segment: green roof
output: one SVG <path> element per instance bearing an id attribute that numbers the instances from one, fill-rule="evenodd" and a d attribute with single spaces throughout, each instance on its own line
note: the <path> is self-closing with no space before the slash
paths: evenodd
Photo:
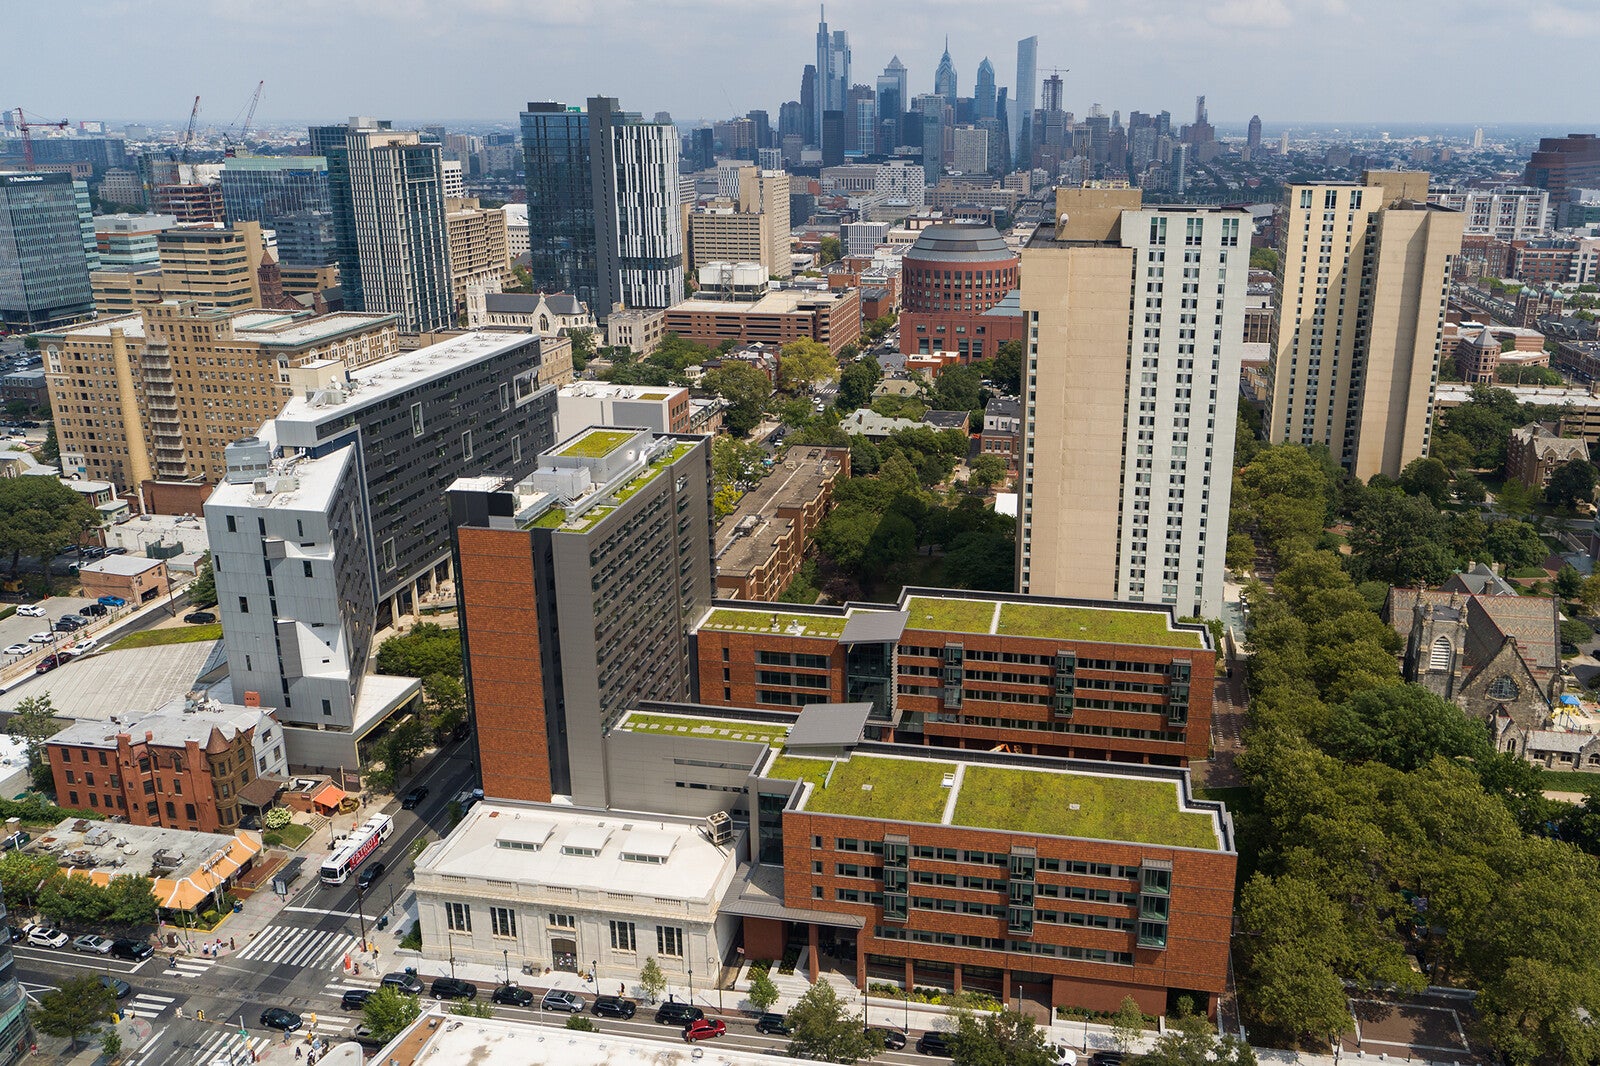
<path id="1" fill-rule="evenodd" d="M 773 779 L 810 781 L 815 787 L 805 809 L 813 812 L 939 824 L 951 790 L 940 786 L 944 776 L 956 772 L 955 764 L 908 758 L 886 758 L 857 755 L 847 761 L 781 756 L 775 759 L 764 775 Z"/>
<path id="2" fill-rule="evenodd" d="M 983 634 L 1011 635 L 1146 646 L 1204 648 L 1203 637 L 1197 631 L 1170 629 L 1165 611 L 1062 605 L 1036 602 L 916 596 L 907 600 L 907 628 Z"/>
<path id="3" fill-rule="evenodd" d="M 1179 806 L 1177 787 L 1173 781 L 970 765 L 965 770 L 952 822 L 959 825 L 1054 835 L 1218 850 L 1213 814 L 1183 811 Z"/>
<path id="4" fill-rule="evenodd" d="M 606 456 L 636 435 L 634 431 L 598 429 L 591 429 L 557 450 L 557 455 L 590 458 L 598 458 Z"/>
<path id="5" fill-rule="evenodd" d="M 759 632 L 773 632 L 773 619 L 777 618 L 777 631 L 787 635 L 798 635 L 812 637 L 838 638 L 844 630 L 846 618 L 842 616 L 793 613 L 773 610 L 769 607 L 747 609 L 735 608 L 719 608 L 711 612 L 701 625 L 701 629 Z M 795 626 L 803 627 L 803 631 L 792 632 Z"/>
<path id="6" fill-rule="evenodd" d="M 529 522 L 528 528 L 565 528 L 571 532 L 587 532 L 619 505 L 652 481 L 666 468 L 680 459 L 695 447 L 695 442 L 685 441 L 676 444 L 670 450 L 658 456 L 631 479 L 612 491 L 615 503 L 598 503 L 577 517 L 574 525 L 567 526 L 568 511 L 559 507 L 551 507 Z M 588 438 L 581 438 L 573 444 L 580 444 Z M 625 439 L 633 434 L 621 434 Z"/>
<path id="7" fill-rule="evenodd" d="M 786 724 L 757 722 L 666 714 L 651 714 L 637 711 L 629 714 L 619 722 L 617 728 L 628 731 L 659 734 L 672 734 L 707 739 L 757 742 L 780 748 L 790 731 Z"/>

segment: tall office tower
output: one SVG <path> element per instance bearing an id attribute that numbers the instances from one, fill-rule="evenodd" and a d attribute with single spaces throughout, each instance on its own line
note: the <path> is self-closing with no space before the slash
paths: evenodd
<path id="1" fill-rule="evenodd" d="M 821 133 L 821 147 L 823 166 L 836 166 L 843 164 L 846 140 L 845 132 L 846 128 L 845 113 L 841 110 L 828 110 L 823 113 Z"/>
<path id="2" fill-rule="evenodd" d="M 996 86 L 994 65 L 986 56 L 978 65 L 974 95 L 974 114 L 977 119 L 989 119 L 996 117 Z"/>
<path id="3" fill-rule="evenodd" d="M 226 477 L 205 503 L 207 535 L 215 563 L 220 616 L 229 634 L 229 669 L 235 702 L 276 707 L 285 729 L 288 759 L 295 767 L 358 767 L 360 740 L 416 695 L 414 680 L 365 675 L 374 634 L 419 615 L 422 597 L 450 578 L 449 520 L 443 492 L 456 478 L 490 470 L 515 478 L 533 472 L 537 456 L 553 443 L 557 388 L 571 378 L 570 347 L 564 339 L 487 331 L 457 337 L 354 371 L 306 383 L 258 433 L 226 447 Z M 569 358 L 545 362 L 552 346 Z"/>
<path id="4" fill-rule="evenodd" d="M 847 132 L 847 148 L 866 154 L 876 152 L 877 126 L 876 95 L 873 87 L 865 85 L 851 86 L 847 101 L 846 114 Z"/>
<path id="5" fill-rule="evenodd" d="M 824 14 L 820 14 L 817 35 L 817 88 L 815 96 L 815 109 L 818 138 L 822 136 L 826 112 L 844 110 L 850 81 L 850 50 L 847 33 L 843 31 L 829 32 Z"/>
<path id="6" fill-rule="evenodd" d="M 800 98 L 799 102 L 803 118 L 803 126 L 799 131 L 803 137 L 804 145 L 814 147 L 819 146 L 820 124 L 819 125 L 820 110 L 817 105 L 818 95 L 818 75 L 816 66 L 808 63 L 803 70 Z"/>
<path id="7" fill-rule="evenodd" d="M 1196 97 L 1195 118 L 1195 124 L 1198 125 L 1208 124 L 1208 111 L 1206 105 L 1206 98 L 1203 94 Z"/>
<path id="8" fill-rule="evenodd" d="M 1247 145 L 1253 150 L 1258 149 L 1262 142 L 1262 124 L 1259 115 L 1252 115 L 1247 128 Z"/>
<path id="9" fill-rule="evenodd" d="M 1097 167 L 1102 167 L 1107 163 L 1109 153 L 1111 124 L 1110 119 L 1103 112 L 1099 104 L 1094 104 L 1085 120 L 1084 126 L 1088 136 L 1087 154 Z"/>
<path id="10" fill-rule="evenodd" d="M 715 144 L 715 130 L 711 127 L 701 127 L 692 131 L 692 145 L 693 151 L 689 163 L 694 169 L 701 170 L 711 169 L 716 165 Z"/>
<path id="11" fill-rule="evenodd" d="M 29 173 L 0 173 L 0 321 L 9 328 L 33 330 L 69 323 L 95 313 L 90 274 L 91 266 L 84 241 L 83 222 L 75 182 L 66 172 L 33 172 Z M 95 238 L 91 216 L 89 238 L 92 247 Z"/>
<path id="12" fill-rule="evenodd" d="M 1057 190 L 1054 227 L 1042 227 L 1022 252 L 1022 301 L 1027 327 L 1017 589 L 1024 593 L 1170 604 L 1183 614 L 1217 618 L 1222 606 L 1224 564 L 1251 222 L 1245 210 L 1143 207 L 1139 190 L 1082 188 Z"/>
<path id="13" fill-rule="evenodd" d="M 595 204 L 591 182 L 589 118 L 581 109 L 554 102 L 530 102 L 520 118 L 526 172 L 531 276 L 534 288 L 548 293 L 566 292 L 596 310 L 596 235 Z"/>
<path id="14" fill-rule="evenodd" d="M 1017 47 L 1016 95 L 1013 102 L 1010 127 L 1014 165 L 1019 169 L 1031 167 L 1031 152 L 1030 133 L 1036 98 L 1037 75 L 1036 70 L 1038 37 L 1032 36 L 1019 40 Z"/>
<path id="15" fill-rule="evenodd" d="M 970 126 L 956 127 L 953 132 L 954 148 L 953 169 L 958 173 L 971 175 L 988 173 L 989 155 L 988 132 L 980 128 Z"/>
<path id="16" fill-rule="evenodd" d="M 1290 143 L 1288 131 L 1284 131 L 1280 136 L 1279 147 L 1279 154 L 1285 156 L 1289 153 Z"/>
<path id="17" fill-rule="evenodd" d="M 311 130 L 312 148 L 327 157 L 330 198 L 340 250 L 341 283 L 350 309 L 398 314 L 405 332 L 421 332 L 445 327 L 453 323 L 441 152 L 438 142 L 424 142 L 418 132 L 393 131 L 388 124 L 357 116 L 341 127 L 316 127 Z"/>
<path id="18" fill-rule="evenodd" d="M 227 223 L 254 221 L 279 233 L 280 261 L 310 265 L 335 261 L 326 257 L 336 252 L 332 246 L 297 244 L 292 255 L 284 247 L 284 228 L 306 225 L 305 219 L 320 216 L 331 221 L 332 209 L 329 189 L 327 160 L 319 156 L 284 156 L 280 157 L 235 157 L 227 159 L 219 180 Z"/>
<path id="19" fill-rule="evenodd" d="M 1043 92 L 1041 104 L 1041 110 L 1048 112 L 1059 112 L 1063 110 L 1064 92 L 1064 83 L 1060 73 L 1053 73 L 1043 82 Z"/>
<path id="20" fill-rule="evenodd" d="M 513 280 L 505 212 L 498 208 L 481 208 L 478 198 L 453 198 L 446 201 L 453 308 L 459 314 L 467 310 L 468 289 L 476 287 L 485 292 L 499 292 L 505 284 Z"/>
<path id="21" fill-rule="evenodd" d="M 644 429 L 590 428 L 539 456 L 536 472 L 519 481 L 516 477 L 474 477 L 455 482 L 448 493 L 467 685 L 476 718 L 483 789 L 492 797 L 543 802 L 562 794 L 579 806 L 605 807 L 611 792 L 601 741 L 610 725 L 642 699 L 692 699 L 693 629 L 712 599 L 710 440 L 706 437 L 654 434 Z"/>
<path id="22" fill-rule="evenodd" d="M 595 97 L 587 100 L 594 204 L 597 285 L 592 310 L 600 317 L 619 305 L 629 308 L 665 308 L 683 299 L 683 234 L 679 187 L 679 139 L 674 127 L 643 122 L 637 113 L 622 112 L 616 99 Z"/>
<path id="23" fill-rule="evenodd" d="M 948 49 L 948 37 L 947 37 L 944 50 L 936 70 L 935 78 L 934 93 L 944 98 L 947 103 L 953 107 L 957 104 L 958 92 L 956 71 Z"/>
<path id="24" fill-rule="evenodd" d="M 441 190 L 446 200 L 463 198 L 465 194 L 464 171 L 463 164 L 459 160 L 441 159 Z"/>
<path id="25" fill-rule="evenodd" d="M 1187 187 L 1187 177 L 1191 145 L 1184 143 L 1173 144 L 1169 165 L 1168 188 L 1174 195 L 1185 195 Z"/>
<path id="26" fill-rule="evenodd" d="M 1600 187 L 1600 138 L 1593 134 L 1571 134 L 1564 138 L 1541 138 L 1537 150 L 1532 154 L 1523 174 L 1523 183 L 1547 190 L 1550 203 L 1561 204 L 1569 202 L 1571 189 Z"/>
<path id="27" fill-rule="evenodd" d="M 764 171 L 780 171 L 784 169 L 782 154 L 782 149 L 777 147 L 761 148 L 758 153 L 758 166 Z"/>
<path id="28" fill-rule="evenodd" d="M 128 316 L 108 317 L 42 335 L 63 473 L 112 483 L 132 494 L 144 494 L 147 481 L 217 484 L 226 472 L 224 449 L 271 419 L 294 392 L 288 377 L 297 368 L 314 363 L 341 370 L 378 362 L 400 351 L 396 316 L 344 312 L 320 317 L 307 312 L 219 309 L 192 299 L 168 299 Z"/>
<path id="29" fill-rule="evenodd" d="M 781 147 L 781 139 L 790 136 L 799 136 L 803 138 L 806 126 L 805 112 L 800 101 L 786 101 L 779 107 L 778 142 L 773 147 Z"/>
<path id="30" fill-rule="evenodd" d="M 1460 252 L 1466 215 L 1428 202 L 1427 172 L 1368 172 L 1361 183 L 1325 183 L 1289 186 L 1280 220 L 1280 290 L 1275 297 L 1273 388 L 1265 419 L 1269 441 L 1326 445 L 1341 464 L 1363 481 L 1378 473 L 1395 478 L 1409 461 L 1426 455 L 1431 435 L 1431 416 L 1452 261 Z"/>
<path id="31" fill-rule="evenodd" d="M 896 54 L 886 66 L 876 80 L 877 108 L 880 124 L 893 123 L 894 134 L 885 139 L 880 133 L 879 152 L 890 153 L 897 145 L 899 127 L 908 104 L 908 77 L 906 68 Z"/>
<path id="32" fill-rule="evenodd" d="M 750 110 L 746 116 L 754 125 L 754 147 L 758 150 L 772 145 L 772 131 L 768 112 L 764 110 Z"/>
<path id="33" fill-rule="evenodd" d="M 922 158 L 925 180 L 930 185 L 936 183 L 943 168 L 944 118 L 946 107 L 943 97 L 933 94 L 924 94 L 913 101 L 913 110 L 920 115 Z"/>
<path id="34" fill-rule="evenodd" d="M 282 303 L 282 291 L 267 284 L 275 278 L 276 262 L 267 247 L 259 222 L 242 222 L 223 229 L 166 229 L 155 235 L 159 266 L 95 271 L 90 278 L 99 315 L 128 313 L 166 299 L 194 300 L 203 306 L 230 309 L 275 307 Z"/>
<path id="35" fill-rule="evenodd" d="M 1472 146 L 1475 150 L 1482 149 L 1484 142 L 1484 132 L 1482 127 L 1475 127 L 1472 138 Z"/>
<path id="36" fill-rule="evenodd" d="M 763 276 L 789 277 L 793 273 L 789 253 L 789 177 L 782 169 L 767 170 L 744 164 L 728 168 L 727 185 L 731 194 L 698 206 L 686 213 L 688 241 L 686 260 L 691 271 L 715 262 L 761 264 Z"/>

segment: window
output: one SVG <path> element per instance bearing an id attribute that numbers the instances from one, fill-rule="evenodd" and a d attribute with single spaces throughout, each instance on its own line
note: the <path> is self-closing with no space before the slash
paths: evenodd
<path id="1" fill-rule="evenodd" d="M 249 613 L 248 600 L 246 596 L 239 596 L 239 609 L 240 613 Z"/>
<path id="2" fill-rule="evenodd" d="M 610 936 L 612 950 L 631 953 L 636 952 L 636 929 L 634 923 L 614 920 L 610 923 Z"/>
<path id="3" fill-rule="evenodd" d="M 233 533 L 237 531 L 236 519 L 234 515 L 226 515 L 226 527 L 228 532 Z"/>
<path id="4" fill-rule="evenodd" d="M 683 954 L 684 939 L 682 929 L 678 927 L 658 927 L 658 954 L 665 957 L 681 958 Z"/>
<path id="5" fill-rule="evenodd" d="M 502 938 L 514 938 L 516 933 L 514 912 L 510 908 L 491 907 L 490 912 L 492 936 Z"/>
<path id="6" fill-rule="evenodd" d="M 1519 694 L 1518 688 L 1514 681 L 1507 675 L 1500 675 L 1493 680 L 1488 687 L 1487 693 L 1490 698 L 1501 701 L 1513 700 L 1517 698 Z"/>
<path id="7" fill-rule="evenodd" d="M 422 436 L 424 429 L 424 421 L 422 407 L 420 402 L 411 405 L 412 434 L 414 438 Z"/>
<path id="8" fill-rule="evenodd" d="M 499 406 L 501 411 L 509 410 L 511 401 L 511 391 L 509 383 L 503 383 L 498 386 Z"/>
<path id="9" fill-rule="evenodd" d="M 1429 665 L 1429 670 L 1450 670 L 1453 655 L 1453 646 L 1448 636 L 1439 636 L 1430 646 Z"/>
<path id="10" fill-rule="evenodd" d="M 313 570 L 312 563 L 308 560 L 303 560 L 303 575 L 305 578 L 309 578 L 313 577 Z"/>
<path id="11" fill-rule="evenodd" d="M 471 933 L 470 906 L 464 903 L 448 902 L 445 905 L 448 929 L 455 932 Z"/>
<path id="12" fill-rule="evenodd" d="M 547 915 L 547 923 L 551 928 L 570 929 L 576 929 L 576 920 L 574 915 L 568 914 L 561 914 L 552 912 Z"/>
<path id="13" fill-rule="evenodd" d="M 471 431 L 465 431 L 461 436 L 463 451 L 463 461 L 469 461 L 473 458 L 472 435 Z"/>
<path id="14" fill-rule="evenodd" d="M 393 537 L 383 540 L 382 547 L 382 556 L 383 566 L 385 570 L 394 570 L 397 566 L 397 560 L 394 541 Z"/>

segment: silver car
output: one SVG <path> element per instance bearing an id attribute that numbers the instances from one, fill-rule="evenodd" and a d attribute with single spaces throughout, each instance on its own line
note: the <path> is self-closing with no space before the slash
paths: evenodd
<path id="1" fill-rule="evenodd" d="M 84 934 L 72 940 L 72 946 L 76 951 L 100 954 L 110 954 L 113 939 L 95 934 Z"/>

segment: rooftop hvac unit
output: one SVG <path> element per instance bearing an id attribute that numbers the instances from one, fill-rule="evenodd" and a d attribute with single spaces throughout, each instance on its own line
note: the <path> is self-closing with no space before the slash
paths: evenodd
<path id="1" fill-rule="evenodd" d="M 706 832 L 711 843 L 718 846 L 725 846 L 731 843 L 733 834 L 731 818 L 725 811 L 717 811 L 708 816 L 706 820 Z"/>
<path id="2" fill-rule="evenodd" d="M 184 856 L 182 852 L 172 849 L 160 849 L 152 854 L 152 861 L 156 867 L 164 869 L 174 869 L 183 864 Z"/>

